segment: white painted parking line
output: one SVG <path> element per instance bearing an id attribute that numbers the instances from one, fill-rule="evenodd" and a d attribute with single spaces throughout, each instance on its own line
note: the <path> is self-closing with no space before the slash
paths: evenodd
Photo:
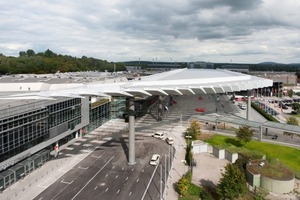
<path id="1" fill-rule="evenodd" d="M 110 189 L 108 188 L 104 191 L 106 192 Z"/>
<path id="2" fill-rule="evenodd" d="M 131 170 L 134 171 L 134 168 Z"/>
<path id="3" fill-rule="evenodd" d="M 70 182 L 68 182 L 64 181 L 64 179 L 60 182 L 62 183 L 70 185 L 74 180 L 73 180 Z"/>
<path id="4" fill-rule="evenodd" d="M 141 171 L 144 172 L 144 169 Z"/>
<path id="5" fill-rule="evenodd" d="M 92 155 L 93 158 L 97 158 L 97 159 L 101 158 L 102 155 L 98 156 L 94 155 Z"/>
<path id="6" fill-rule="evenodd" d="M 109 175 L 107 174 L 104 176 L 107 177 Z"/>
<path id="7" fill-rule="evenodd" d="M 120 191 L 120 188 L 117 192 L 117 195 Z"/>
<path id="8" fill-rule="evenodd" d="M 114 166 L 111 168 L 114 169 L 116 167 Z"/>
<path id="9" fill-rule="evenodd" d="M 94 189 L 95 191 L 97 189 L 97 185 Z"/>
<path id="10" fill-rule="evenodd" d="M 124 170 L 124 167 L 122 167 L 122 170 Z"/>
<path id="11" fill-rule="evenodd" d="M 128 179 L 128 177 L 126 177 L 126 182 Z"/>
<path id="12" fill-rule="evenodd" d="M 85 170 L 89 168 L 90 167 L 82 167 L 80 166 L 77 168 Z"/>
<path id="13" fill-rule="evenodd" d="M 118 177 L 118 175 L 116 175 L 115 179 L 119 178 Z"/>
<path id="14" fill-rule="evenodd" d="M 131 193 L 130 191 L 129 196 L 131 196 L 132 192 Z"/>
<path id="15" fill-rule="evenodd" d="M 138 178 L 136 182 L 139 182 L 139 180 Z"/>
<path id="16" fill-rule="evenodd" d="M 40 198 L 38 199 L 41 200 L 44 198 L 42 197 Z"/>

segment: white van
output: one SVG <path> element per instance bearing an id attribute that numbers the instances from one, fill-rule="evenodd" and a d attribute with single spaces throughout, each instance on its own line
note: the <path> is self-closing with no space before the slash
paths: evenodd
<path id="1" fill-rule="evenodd" d="M 155 132 L 152 136 L 153 136 L 153 137 L 161 139 L 164 138 L 164 133 L 160 131 Z"/>
<path id="2" fill-rule="evenodd" d="M 167 137 L 166 140 L 166 142 L 170 145 L 174 144 L 174 141 L 172 137 Z"/>

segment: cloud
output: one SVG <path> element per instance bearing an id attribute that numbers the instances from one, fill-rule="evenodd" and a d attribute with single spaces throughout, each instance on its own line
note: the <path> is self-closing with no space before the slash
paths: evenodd
<path id="1" fill-rule="evenodd" d="M 1 34 L 0 39 L 0 53 L 7 55 L 18 55 L 19 51 L 32 49 L 37 52 L 44 51 L 48 48 L 57 53 L 68 54 L 75 56 L 91 56 L 111 61 L 142 60 L 152 60 L 154 57 L 163 61 L 175 60 L 180 61 L 195 61 L 199 60 L 217 62 L 227 62 L 229 57 L 238 62 L 260 62 L 271 59 L 278 62 L 300 62 L 299 53 L 299 43 L 300 39 L 299 28 L 300 13 L 299 15 L 300 1 L 287 0 L 283 3 L 276 0 L 253 0 L 249 1 L 233 0 L 175 0 L 171 1 L 151 0 L 116 0 L 112 1 L 106 0 L 88 0 L 84 2 L 77 0 L 68 0 L 62 1 L 54 0 L 30 1 L 25 4 L 22 0 L 0 2 L 0 15 L 4 20 L 0 21 Z"/>

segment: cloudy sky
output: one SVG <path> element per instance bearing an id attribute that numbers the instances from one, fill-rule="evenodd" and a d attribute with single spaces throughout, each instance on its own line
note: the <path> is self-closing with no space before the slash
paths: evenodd
<path id="1" fill-rule="evenodd" d="M 256 63 L 267 61 L 286 63 L 300 62 L 300 0 L 294 0 L 153 0 L 33 0 L 29 1 L 19 0 L 0 0 L 0 53 L 5 55 L 18 56 L 19 51 L 32 49 L 36 52 L 42 52 L 49 49 L 59 54 L 65 54 L 80 57 L 84 55 L 110 61 L 148 60 L 167 61 L 207 61 L 211 62 Z"/>

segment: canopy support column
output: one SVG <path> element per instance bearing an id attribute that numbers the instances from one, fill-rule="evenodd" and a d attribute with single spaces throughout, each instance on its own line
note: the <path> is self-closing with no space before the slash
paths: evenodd
<path id="1" fill-rule="evenodd" d="M 263 127 L 261 125 L 259 130 L 260 132 L 258 138 L 259 141 L 262 141 Z"/>
<path id="2" fill-rule="evenodd" d="M 129 165 L 134 165 L 136 163 L 135 160 L 135 112 L 134 99 L 135 98 L 131 97 L 129 99 L 129 108 L 128 112 L 129 120 L 129 156 Z"/>
<path id="3" fill-rule="evenodd" d="M 247 112 L 246 119 L 249 120 L 250 120 L 250 118 L 251 112 L 250 114 L 251 106 L 251 90 L 247 90 Z"/>
<path id="4" fill-rule="evenodd" d="M 158 121 L 162 121 L 163 108 L 162 101 L 163 103 L 163 99 L 162 96 L 159 96 L 158 99 Z"/>

